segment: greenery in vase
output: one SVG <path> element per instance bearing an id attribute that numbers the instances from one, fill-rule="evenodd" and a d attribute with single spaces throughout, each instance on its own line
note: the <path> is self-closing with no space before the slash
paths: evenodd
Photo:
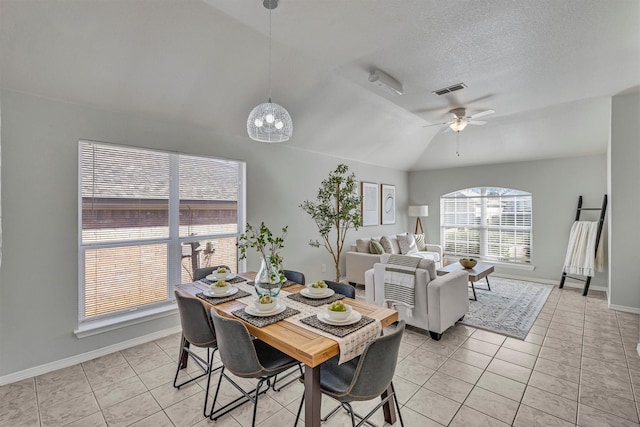
<path id="1" fill-rule="evenodd" d="M 285 281 L 284 274 L 282 268 L 282 259 L 280 252 L 284 245 L 284 240 L 287 234 L 288 226 L 282 227 L 282 234 L 279 236 L 274 236 L 271 230 L 262 221 L 259 227 L 255 227 L 248 223 L 246 225 L 246 231 L 239 237 L 237 245 L 240 251 L 240 259 L 247 259 L 247 248 L 253 248 L 259 252 L 266 264 L 270 283 L 281 283 Z M 273 267 L 276 267 L 275 271 Z"/>
<path id="2" fill-rule="evenodd" d="M 340 259 L 347 232 L 352 226 L 356 231 L 362 223 L 360 209 L 360 199 L 356 191 L 356 181 L 354 173 L 348 174 L 348 166 L 340 163 L 334 171 L 330 172 L 329 177 L 322 181 L 315 201 L 304 201 L 300 206 L 315 221 L 322 239 L 322 243 L 318 240 L 312 240 L 308 243 L 314 247 L 322 246 L 332 255 L 335 265 L 336 282 L 340 280 Z"/>

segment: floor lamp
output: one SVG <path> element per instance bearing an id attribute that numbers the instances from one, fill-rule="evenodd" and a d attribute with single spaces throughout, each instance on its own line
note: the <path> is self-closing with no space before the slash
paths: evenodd
<path id="1" fill-rule="evenodd" d="M 420 217 L 428 217 L 428 205 L 413 205 L 408 207 L 408 215 L 411 217 L 416 217 L 416 221 L 415 230 L 414 234 L 418 234 L 418 230 L 420 230 L 420 233 L 424 234 L 423 228 Z M 426 241 L 426 236 L 425 239 Z"/>

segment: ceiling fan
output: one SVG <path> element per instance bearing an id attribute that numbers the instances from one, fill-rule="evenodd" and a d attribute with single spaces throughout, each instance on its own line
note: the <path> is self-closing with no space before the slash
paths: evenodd
<path id="1" fill-rule="evenodd" d="M 448 114 L 451 114 L 451 120 L 446 122 L 431 124 L 422 127 L 427 127 L 445 125 L 449 126 L 443 131 L 446 132 L 452 130 L 459 133 L 468 125 L 482 125 L 486 124 L 486 121 L 479 121 L 475 119 L 495 113 L 495 110 L 487 110 L 475 113 L 467 117 L 465 108 L 461 107 L 450 110 Z"/>

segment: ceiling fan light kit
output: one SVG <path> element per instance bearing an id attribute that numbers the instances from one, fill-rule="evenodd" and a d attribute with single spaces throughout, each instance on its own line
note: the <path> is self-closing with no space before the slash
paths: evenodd
<path id="1" fill-rule="evenodd" d="M 271 11 L 278 6 L 278 0 L 264 0 L 263 5 L 269 12 L 269 95 L 268 102 L 258 105 L 251 111 L 247 121 L 247 131 L 250 138 L 256 141 L 270 143 L 275 143 L 288 141 L 292 135 L 293 126 L 291 117 L 287 110 L 282 106 L 271 101 Z"/>
<path id="2" fill-rule="evenodd" d="M 376 86 L 384 90 L 393 95 L 397 96 L 402 95 L 404 91 L 401 83 L 397 80 L 391 76 L 380 70 L 374 68 L 370 72 L 368 80 Z"/>

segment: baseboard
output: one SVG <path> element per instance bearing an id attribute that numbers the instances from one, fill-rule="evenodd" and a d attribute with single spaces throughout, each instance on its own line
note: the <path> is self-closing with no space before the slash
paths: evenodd
<path id="1" fill-rule="evenodd" d="M 524 276 L 514 275 L 500 272 L 500 273 L 495 272 L 491 276 L 520 280 L 533 282 L 553 285 L 558 286 L 560 282 L 557 280 L 545 279 L 539 278 L 535 278 Z M 583 289 L 585 284 L 576 282 L 565 281 L 564 287 L 576 288 Z M 598 286 L 590 285 L 589 290 L 608 292 L 608 288 L 605 286 Z"/>
<path id="2" fill-rule="evenodd" d="M 612 304 L 608 303 L 608 308 L 613 310 L 631 313 L 636 314 L 640 314 L 640 308 L 624 306 Z"/>
<path id="3" fill-rule="evenodd" d="M 9 374 L 0 377 L 0 386 L 19 381 L 78 364 L 84 362 L 112 353 L 162 338 L 181 331 L 181 325 L 176 326 L 149 334 L 101 348 L 38 366 Z"/>

